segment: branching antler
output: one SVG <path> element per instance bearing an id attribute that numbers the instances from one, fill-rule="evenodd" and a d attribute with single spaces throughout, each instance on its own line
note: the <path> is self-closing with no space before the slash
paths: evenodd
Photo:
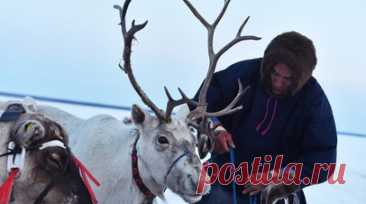
<path id="1" fill-rule="evenodd" d="M 186 103 L 196 105 L 196 103 L 185 95 L 181 89 L 179 89 L 180 94 L 182 95 L 182 99 L 178 100 L 174 100 L 166 88 L 165 89 L 166 94 L 168 98 L 167 108 L 166 112 L 160 109 L 153 103 L 142 89 L 135 78 L 133 72 L 131 64 L 131 52 L 132 42 L 135 38 L 135 34 L 141 30 L 144 29 L 148 22 L 148 20 L 141 24 L 135 24 L 135 20 L 132 21 L 131 28 L 127 31 L 126 24 L 126 16 L 129 4 L 130 4 L 131 0 L 126 0 L 122 8 L 118 5 L 114 5 L 115 9 L 119 10 L 120 17 L 121 23 L 120 22 L 122 34 L 124 39 L 123 59 L 124 63 L 123 66 L 119 64 L 120 69 L 124 71 L 127 75 L 133 87 L 138 94 L 142 100 L 155 114 L 160 121 L 166 122 L 170 122 L 171 118 L 172 110 L 177 106 Z"/>
<path id="2" fill-rule="evenodd" d="M 189 104 L 193 106 L 197 106 L 199 104 L 193 100 L 188 98 L 184 92 L 179 88 L 178 89 L 178 90 L 182 97 L 182 99 L 178 100 L 173 99 L 171 95 L 166 87 L 164 87 L 166 94 L 168 98 L 167 108 L 166 109 L 166 117 L 169 118 L 170 118 L 171 115 L 174 108 L 177 106 L 184 104 Z"/>
<path id="3" fill-rule="evenodd" d="M 242 108 L 241 106 L 235 107 L 240 98 L 249 88 L 243 89 L 239 80 L 239 89 L 237 95 L 229 105 L 224 109 L 214 113 L 207 113 L 207 92 L 219 59 L 226 51 L 239 42 L 246 40 L 258 40 L 261 38 L 254 36 L 241 36 L 242 31 L 249 19 L 249 17 L 245 19 L 245 20 L 240 27 L 234 39 L 228 43 L 216 53 L 214 52 L 213 43 L 214 33 L 217 26 L 227 10 L 230 0 L 226 0 L 222 9 L 214 22 L 210 24 L 207 22 L 188 0 L 183 0 L 193 14 L 204 26 L 208 32 L 208 41 L 209 69 L 206 78 L 199 94 L 199 99 L 197 103 L 188 98 L 182 91 L 181 89 L 178 89 L 182 97 L 180 100 L 174 100 L 166 88 L 165 90 L 168 100 L 166 112 L 160 109 L 153 103 L 142 89 L 135 79 L 131 65 L 131 52 L 132 42 L 135 38 L 135 34 L 147 26 L 148 20 L 141 24 L 135 24 L 135 20 L 132 21 L 131 28 L 127 31 L 126 24 L 126 16 L 129 4 L 130 4 L 131 0 L 126 0 L 122 8 L 116 4 L 113 8 L 119 10 L 121 22 L 121 29 L 124 40 L 123 58 L 124 64 L 119 66 L 127 75 L 133 87 L 143 101 L 156 115 L 160 121 L 169 122 L 171 121 L 171 115 L 174 107 L 186 103 L 197 107 L 190 114 L 196 118 L 209 117 L 216 117 L 230 114 L 239 110 Z"/>
<path id="4" fill-rule="evenodd" d="M 238 102 L 240 99 L 242 95 L 248 91 L 249 87 L 248 85 L 243 91 L 242 84 L 239 79 L 238 81 L 239 86 L 239 90 L 236 96 L 231 102 L 228 106 L 223 109 L 217 112 L 210 113 L 206 113 L 205 116 L 208 117 L 217 117 L 234 113 L 242 109 L 242 106 L 239 106 L 235 107 L 235 106 Z"/>
<path id="5" fill-rule="evenodd" d="M 247 17 L 240 27 L 234 39 L 228 43 L 216 53 L 215 52 L 213 46 L 213 42 L 215 30 L 218 24 L 219 23 L 228 7 L 230 0 L 225 0 L 224 5 L 216 19 L 212 24 L 209 24 L 201 15 L 190 2 L 189 0 L 182 0 L 187 6 L 193 14 L 203 25 L 207 29 L 208 35 L 208 47 L 209 63 L 209 67 L 207 75 L 203 85 L 199 94 L 199 98 L 197 108 L 191 112 L 191 117 L 197 118 L 206 117 L 216 116 L 216 117 L 225 115 L 233 113 L 241 109 L 241 106 L 234 108 L 236 104 L 239 100 L 242 95 L 248 90 L 248 86 L 244 91 L 239 80 L 239 90 L 236 97 L 234 99 L 227 107 L 220 111 L 213 113 L 207 113 L 207 94 L 209 86 L 216 68 L 217 63 L 220 57 L 228 50 L 236 44 L 242 41 L 247 40 L 258 40 L 261 38 L 254 36 L 242 36 L 242 32 L 250 17 Z"/>
<path id="6" fill-rule="evenodd" d="M 160 120 L 164 120 L 165 115 L 148 97 L 137 82 L 134 76 L 131 65 L 131 52 L 132 40 L 135 39 L 134 35 L 141 30 L 148 24 L 148 20 L 141 24 L 135 25 L 135 20 L 132 21 L 131 27 L 127 32 L 126 24 L 126 20 L 125 20 L 128 7 L 131 1 L 132 0 L 126 0 L 122 8 L 118 5 L 114 5 L 115 9 L 119 10 L 121 22 L 120 24 L 124 40 L 123 59 L 124 65 L 119 64 L 119 67 L 127 74 L 130 81 L 133 87 L 145 104 L 152 109 L 152 110 Z"/>

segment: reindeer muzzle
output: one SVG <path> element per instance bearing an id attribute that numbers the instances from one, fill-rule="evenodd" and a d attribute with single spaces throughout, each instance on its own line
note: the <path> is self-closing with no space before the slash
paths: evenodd
<path id="1" fill-rule="evenodd" d="M 67 147 L 62 141 L 58 140 L 53 140 L 42 143 L 38 149 L 40 152 L 42 159 L 44 168 L 52 172 L 62 172 L 66 169 L 68 164 L 70 161 L 70 153 Z"/>

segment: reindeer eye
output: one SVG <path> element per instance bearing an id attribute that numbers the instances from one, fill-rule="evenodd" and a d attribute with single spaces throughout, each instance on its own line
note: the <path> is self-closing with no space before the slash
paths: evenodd
<path id="1" fill-rule="evenodd" d="M 31 127 L 32 129 L 32 123 L 27 123 L 25 126 L 25 131 L 28 131 Z"/>
<path id="2" fill-rule="evenodd" d="M 158 138 L 158 142 L 161 144 L 169 144 L 169 142 L 167 138 L 163 136 L 159 136 Z"/>

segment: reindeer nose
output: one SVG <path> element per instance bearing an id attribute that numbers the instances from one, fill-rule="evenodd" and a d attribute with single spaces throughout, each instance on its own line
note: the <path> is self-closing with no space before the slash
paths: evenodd
<path id="1" fill-rule="evenodd" d="M 61 159 L 59 155 L 55 153 L 52 153 L 51 155 L 52 159 L 59 160 Z"/>
<path id="2" fill-rule="evenodd" d="M 53 166 L 53 167 L 58 169 L 62 169 L 63 165 L 62 159 L 60 155 L 56 153 L 52 153 L 48 158 L 48 161 L 49 165 Z"/>
<path id="3" fill-rule="evenodd" d="M 41 130 L 39 126 L 35 126 L 34 129 L 34 134 L 39 134 Z"/>
<path id="4" fill-rule="evenodd" d="M 43 153 L 47 154 L 45 156 L 45 168 L 53 172 L 61 172 L 66 168 L 67 158 L 66 152 L 62 149 L 56 148 L 50 148 Z"/>

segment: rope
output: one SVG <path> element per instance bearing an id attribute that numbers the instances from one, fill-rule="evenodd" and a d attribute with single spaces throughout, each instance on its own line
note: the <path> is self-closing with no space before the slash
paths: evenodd
<path id="1" fill-rule="evenodd" d="M 237 204 L 237 195 L 235 179 L 235 173 L 234 175 L 234 181 L 232 183 L 232 204 Z M 230 162 L 235 165 L 236 164 L 235 153 L 233 148 L 230 148 Z M 256 195 L 252 195 L 254 196 L 249 196 L 249 203 L 251 204 L 255 204 L 257 203 L 257 199 Z"/>
<path id="2" fill-rule="evenodd" d="M 232 183 L 232 204 L 237 204 L 237 195 L 236 188 L 235 177 L 235 173 L 234 176 L 234 181 Z M 230 148 L 230 162 L 235 165 L 236 164 L 235 153 L 233 148 Z"/>

